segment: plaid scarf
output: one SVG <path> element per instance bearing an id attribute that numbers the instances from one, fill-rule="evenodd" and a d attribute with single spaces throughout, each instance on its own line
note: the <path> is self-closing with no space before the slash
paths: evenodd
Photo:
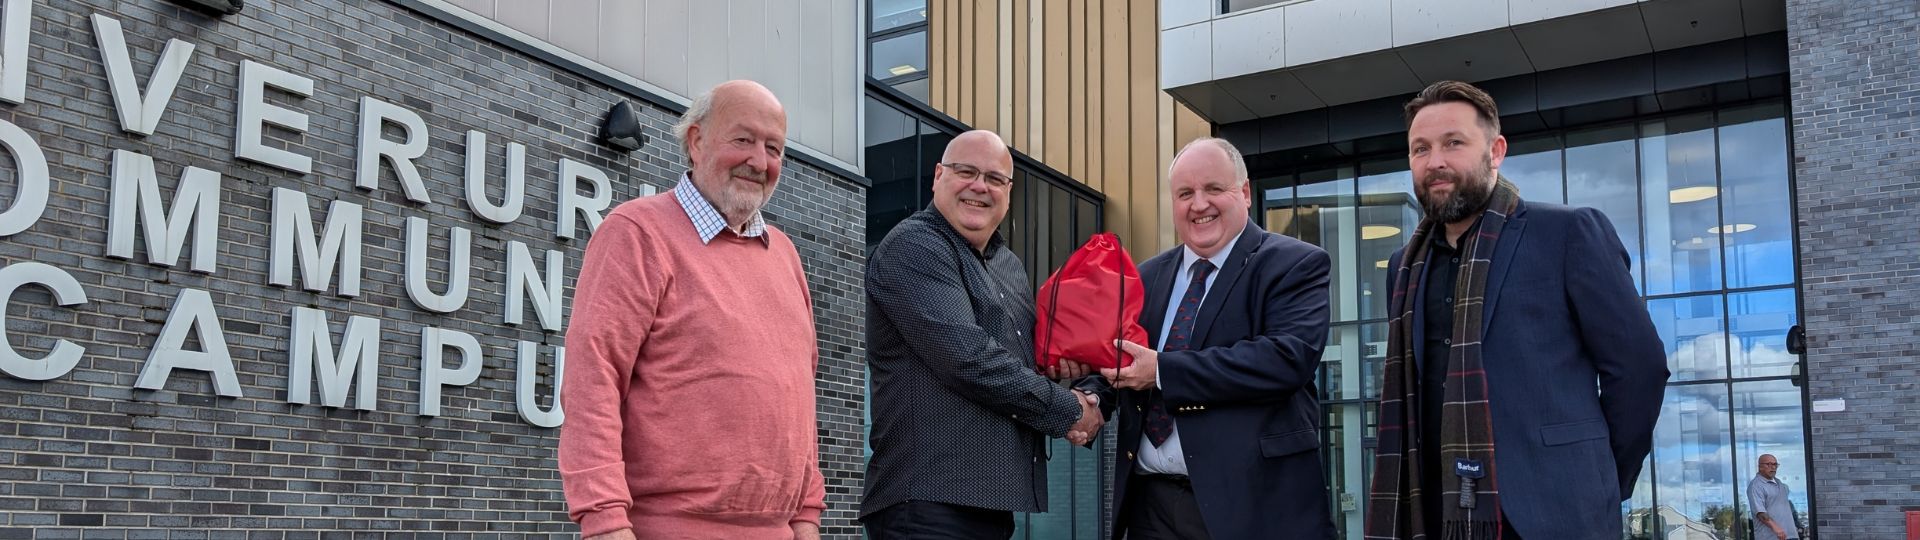
<path id="1" fill-rule="evenodd" d="M 1444 225 L 1425 218 L 1416 229 L 1394 274 L 1388 352 L 1384 366 L 1379 442 L 1366 517 L 1366 540 L 1467 540 L 1498 539 L 1501 530 L 1489 399 L 1481 355 L 1482 319 L 1489 267 L 1506 220 L 1521 203 L 1517 189 L 1503 177 L 1498 179 L 1477 231 L 1462 241 L 1460 252 L 1469 256 L 1457 276 L 1452 341 L 1446 363 L 1445 391 L 1441 415 L 1440 460 L 1424 460 L 1414 440 L 1417 434 L 1418 381 L 1413 355 L 1420 345 L 1413 342 L 1417 292 L 1424 278 L 1430 235 L 1445 234 Z M 1441 470 L 1441 493 L 1424 492 L 1419 483 L 1423 466 L 1433 462 L 1446 469 L 1466 468 L 1484 476 L 1475 480 L 1471 509 L 1460 504 L 1461 476 L 1452 470 Z M 1443 531 L 1426 531 L 1424 497 L 1443 496 Z"/>

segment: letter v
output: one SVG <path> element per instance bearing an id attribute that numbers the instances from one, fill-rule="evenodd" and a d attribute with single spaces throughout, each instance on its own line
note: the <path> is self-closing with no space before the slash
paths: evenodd
<path id="1" fill-rule="evenodd" d="M 115 19 L 95 13 L 92 17 L 97 44 L 107 71 L 109 86 L 117 108 L 123 130 L 141 135 L 151 135 L 156 128 L 170 101 L 177 84 L 194 50 L 194 44 L 171 38 L 154 67 L 146 94 L 142 94 L 133 72 L 120 23 Z"/>

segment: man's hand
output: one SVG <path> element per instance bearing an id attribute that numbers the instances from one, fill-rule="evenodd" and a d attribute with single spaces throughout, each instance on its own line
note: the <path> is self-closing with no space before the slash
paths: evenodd
<path id="1" fill-rule="evenodd" d="M 1074 380 L 1094 372 L 1093 368 L 1081 363 L 1072 360 L 1062 359 L 1049 372 L 1049 377 L 1055 380 Z"/>
<path id="2" fill-rule="evenodd" d="M 1775 536 L 1780 540 L 1786 540 L 1788 537 L 1784 529 L 1777 524 L 1769 523 Z"/>
<path id="3" fill-rule="evenodd" d="M 590 537 L 585 538 L 582 540 L 637 540 L 631 528 L 626 528 Z"/>
<path id="4" fill-rule="evenodd" d="M 1124 352 L 1133 358 L 1131 365 L 1118 369 L 1100 369 L 1100 373 L 1116 387 L 1133 390 L 1146 390 L 1154 387 L 1156 383 L 1158 353 L 1141 345 L 1122 340 L 1117 342 Z"/>
<path id="5" fill-rule="evenodd" d="M 1076 446 L 1087 446 L 1099 433 L 1104 424 L 1104 417 L 1098 405 L 1098 400 L 1097 396 L 1074 389 L 1073 393 L 1079 398 L 1082 409 L 1082 417 L 1070 428 L 1066 438 L 1070 443 Z"/>
<path id="6" fill-rule="evenodd" d="M 820 540 L 819 528 L 817 524 L 809 522 L 794 522 L 790 525 L 794 535 L 795 540 Z"/>

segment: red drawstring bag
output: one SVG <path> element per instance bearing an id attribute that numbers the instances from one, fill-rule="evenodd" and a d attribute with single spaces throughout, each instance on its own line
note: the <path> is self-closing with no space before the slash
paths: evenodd
<path id="1" fill-rule="evenodd" d="M 1123 339 L 1145 345 L 1149 338 L 1138 320 L 1144 308 L 1144 290 L 1137 268 L 1114 233 L 1098 233 L 1072 254 L 1065 264 L 1048 279 L 1040 289 L 1035 330 L 1036 362 L 1044 373 L 1065 358 L 1097 368 L 1115 368 L 1131 364 L 1133 360 L 1116 346 L 1115 339 Z"/>

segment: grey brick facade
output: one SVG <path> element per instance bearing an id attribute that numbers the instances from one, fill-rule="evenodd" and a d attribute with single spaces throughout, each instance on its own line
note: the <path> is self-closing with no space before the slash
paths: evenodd
<path id="1" fill-rule="evenodd" d="M 1920 437 L 1920 347 L 1920 218 L 1920 76 L 1920 6 L 1908 0 L 1789 0 L 1788 7 L 1794 162 L 1811 400 L 1845 400 L 1844 412 L 1809 412 L 1817 498 L 1814 515 L 1821 538 L 1904 538 L 1904 510 L 1920 510 Z"/>
<path id="2" fill-rule="evenodd" d="M 571 536 L 554 456 L 558 430 L 527 425 L 515 412 L 516 342 L 541 342 L 542 374 L 551 377 L 551 346 L 563 345 L 562 333 L 543 331 L 529 308 L 521 326 L 504 325 L 507 241 L 564 253 L 569 300 L 585 241 L 555 239 L 557 162 L 568 158 L 602 170 L 613 180 L 615 204 L 676 182 L 684 159 L 669 131 L 675 112 L 391 2 L 251 0 L 240 15 L 214 19 L 160 0 L 34 2 L 26 102 L 0 106 L 0 118 L 33 136 L 47 157 L 53 183 L 46 212 L 31 229 L 0 239 L 0 267 L 34 260 L 64 270 L 83 284 L 88 303 L 57 307 L 45 288 L 23 287 L 6 307 L 6 334 L 20 354 L 39 358 L 60 338 L 87 348 L 76 369 L 51 381 L 33 381 L 0 375 L 0 538 L 289 538 L 352 538 Z M 860 181 L 790 158 L 767 216 L 795 240 L 810 276 L 822 356 L 817 383 L 822 467 L 828 490 L 827 537 L 854 538 L 863 464 L 864 326 L 860 270 L 863 265 L 865 188 Z M 117 148 L 152 156 L 167 200 L 185 166 L 221 173 L 218 269 L 212 276 L 148 264 L 143 237 L 132 261 L 106 257 L 112 154 Z M 365 206 L 362 291 L 355 299 L 268 284 L 273 189 L 277 186 L 307 193 L 319 227 L 330 200 Z M 290 313 L 301 306 L 326 311 L 337 345 L 349 314 L 382 320 L 376 411 L 288 404 Z M 204 371 L 176 371 L 162 391 L 136 390 L 134 384 L 182 289 L 210 291 L 244 392 L 241 398 L 220 397 Z M 142 89 L 169 37 L 197 46 L 158 131 L 145 138 L 121 131 L 89 17 L 99 12 L 121 22 Z M 313 173 L 301 175 L 234 158 L 239 65 L 247 59 L 314 80 L 313 96 L 303 99 L 272 91 L 267 101 L 311 115 L 306 134 L 268 128 L 267 145 L 313 157 Z M 433 142 L 418 164 L 432 202 L 408 202 L 389 168 L 376 192 L 354 188 L 356 137 L 363 95 L 418 112 Z M 442 315 L 415 307 L 405 289 L 406 221 L 411 216 L 431 222 L 430 276 L 443 288 L 448 226 L 473 230 L 472 294 L 463 310 Z M 498 197 L 507 140 L 527 145 L 527 214 L 507 226 L 479 222 L 463 203 L 466 133 L 487 132 L 489 177 Z M 419 417 L 420 333 L 429 326 L 478 336 L 486 360 L 476 383 L 446 389 L 440 417 Z M 610 104 L 626 99 L 640 108 L 652 143 L 629 156 L 593 141 Z M 14 203 L 18 161 L 0 159 L 0 210 Z"/>

